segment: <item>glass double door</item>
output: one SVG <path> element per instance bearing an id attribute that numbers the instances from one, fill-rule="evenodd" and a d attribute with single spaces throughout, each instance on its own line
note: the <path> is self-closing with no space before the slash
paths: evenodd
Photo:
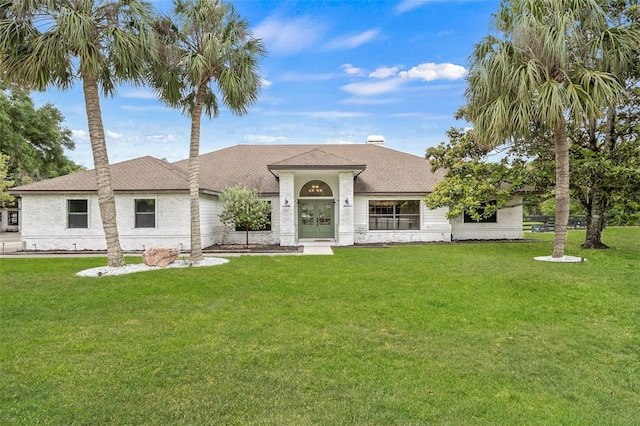
<path id="1" fill-rule="evenodd" d="M 335 234 L 334 219 L 334 200 L 299 200 L 299 238 L 333 238 Z"/>

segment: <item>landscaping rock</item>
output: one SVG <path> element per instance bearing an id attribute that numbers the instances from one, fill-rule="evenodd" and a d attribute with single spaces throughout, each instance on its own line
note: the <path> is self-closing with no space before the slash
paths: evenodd
<path id="1" fill-rule="evenodd" d="M 170 264 L 174 262 L 180 254 L 180 250 L 178 248 L 170 247 L 153 247 L 144 251 L 142 255 L 144 262 L 147 266 L 152 266 L 165 267 Z"/>

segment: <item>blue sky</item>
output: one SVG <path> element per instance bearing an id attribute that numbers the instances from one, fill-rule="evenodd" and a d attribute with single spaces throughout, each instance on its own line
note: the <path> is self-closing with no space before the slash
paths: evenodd
<path id="1" fill-rule="evenodd" d="M 224 108 L 217 119 L 203 118 L 201 134 L 201 154 L 237 144 L 292 144 L 364 143 L 368 135 L 384 135 L 387 147 L 421 156 L 427 148 L 447 140 L 445 132 L 452 126 L 463 127 L 468 124 L 453 119 L 454 112 L 464 103 L 465 76 L 474 44 L 491 31 L 491 16 L 497 9 L 499 0 L 279 1 L 237 0 L 232 2 L 240 14 L 251 23 L 255 36 L 263 39 L 268 53 L 261 62 L 260 71 L 264 83 L 259 98 L 246 115 L 237 117 Z M 177 161 L 188 157 L 190 120 L 156 100 L 148 88 L 120 87 L 115 97 L 101 100 L 110 161 L 114 163 L 145 155 Z M 93 169 L 81 84 L 65 92 L 53 90 L 32 94 L 36 104 L 53 103 L 66 117 L 65 126 L 72 130 L 76 149 L 67 153 L 71 160 Z M 154 1 L 158 9 L 170 9 L 171 1 Z"/>

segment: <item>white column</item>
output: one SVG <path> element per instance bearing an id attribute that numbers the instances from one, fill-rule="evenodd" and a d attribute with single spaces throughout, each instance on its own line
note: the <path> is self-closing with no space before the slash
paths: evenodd
<path id="1" fill-rule="evenodd" d="M 294 176 L 294 172 L 282 172 L 279 174 L 280 196 L 280 246 L 296 246 L 297 244 L 295 221 L 295 211 Z"/>
<path id="2" fill-rule="evenodd" d="M 339 172 L 339 200 L 338 204 L 339 214 L 339 220 L 337 245 L 342 246 L 347 246 L 354 245 L 354 181 L 353 172 L 349 171 L 350 172 Z"/>

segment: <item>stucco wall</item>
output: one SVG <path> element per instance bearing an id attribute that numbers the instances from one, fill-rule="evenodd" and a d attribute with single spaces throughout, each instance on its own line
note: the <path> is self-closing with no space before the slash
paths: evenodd
<path id="1" fill-rule="evenodd" d="M 523 213 L 522 208 L 522 197 L 518 196 L 513 199 L 512 203 L 513 207 L 504 208 L 497 211 L 497 223 L 463 223 L 463 217 L 459 217 L 451 219 L 452 229 L 452 235 L 454 240 L 473 240 L 522 239 L 523 235 L 522 217 Z"/>
<path id="2" fill-rule="evenodd" d="M 443 241 L 450 241 L 451 237 L 451 226 L 445 216 L 447 209 L 428 210 L 421 201 L 420 206 L 420 230 L 375 230 L 369 231 L 369 219 L 368 215 L 369 207 L 369 200 L 422 200 L 421 196 L 355 196 L 354 209 L 355 237 L 355 243 L 360 244 L 394 242 L 420 242 Z"/>

